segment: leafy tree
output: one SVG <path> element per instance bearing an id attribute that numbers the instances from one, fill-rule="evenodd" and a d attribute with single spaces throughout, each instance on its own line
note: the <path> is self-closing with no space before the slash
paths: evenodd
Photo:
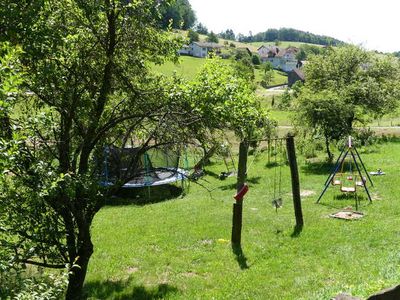
<path id="1" fill-rule="evenodd" d="M 327 51 L 324 55 L 311 57 L 305 68 L 306 82 L 299 92 L 296 107 L 298 123 L 305 125 L 313 130 L 313 135 L 322 135 L 325 140 L 328 157 L 332 158 L 329 148 L 329 143 L 339 139 L 344 136 L 352 133 L 355 121 L 364 124 L 368 118 L 376 118 L 392 110 L 398 105 L 399 93 L 399 62 L 388 56 L 377 56 L 355 46 L 347 46 Z"/>
<path id="2" fill-rule="evenodd" d="M 263 87 L 267 88 L 271 83 L 274 77 L 274 72 L 271 68 L 270 70 L 264 72 L 261 83 Z"/>
<path id="3" fill-rule="evenodd" d="M 47 1 L 22 1 L 5 0 L 0 3 L 1 38 L 20 45 L 23 49 L 21 60 L 26 75 L 22 93 L 17 100 L 22 112 L 13 122 L 17 125 L 10 142 L 2 139 L 0 155 L 0 227 L 3 231 L 1 245 L 13 249 L 15 262 L 34 264 L 45 267 L 62 268 L 69 264 L 69 283 L 66 295 L 67 299 L 80 299 L 89 260 L 93 252 L 90 229 L 93 218 L 104 202 L 105 198 L 128 178 L 121 178 L 117 185 L 106 189 L 99 187 L 96 166 L 93 159 L 96 152 L 101 153 L 103 146 L 117 140 L 122 146 L 125 137 L 134 131 L 140 132 L 143 141 L 141 148 L 142 153 L 148 148 L 150 140 L 155 140 L 157 144 L 164 144 L 171 140 L 166 124 L 174 127 L 185 108 L 171 93 L 166 94 L 160 87 L 160 81 L 152 78 L 145 62 L 161 63 L 168 57 L 174 58 L 181 42 L 171 38 L 170 34 L 158 30 L 157 8 L 152 1 L 129 2 L 125 1 L 73 1 L 69 0 Z M 186 114 L 184 123 L 190 120 L 190 114 Z M 24 102 L 28 107 L 25 113 L 22 109 Z M 183 123 L 178 127 L 186 128 Z"/>
<path id="4" fill-rule="evenodd" d="M 254 66 L 251 61 L 251 57 L 247 55 L 248 56 L 244 56 L 239 59 L 235 59 L 232 63 L 237 73 L 241 76 L 248 82 L 254 85 L 255 75 Z M 255 88 L 254 86 L 252 87 Z"/>
<path id="5" fill-rule="evenodd" d="M 260 65 L 261 63 L 261 61 L 259 55 L 255 54 L 253 54 L 252 57 L 252 63 L 255 65 Z"/>
<path id="6" fill-rule="evenodd" d="M 223 39 L 230 40 L 235 40 L 236 38 L 234 33 L 232 29 L 228 29 L 224 32 L 222 32 L 218 34 L 219 37 Z"/>
<path id="7" fill-rule="evenodd" d="M 219 41 L 218 37 L 212 30 L 207 36 L 207 41 L 211 43 L 211 42 L 214 43 L 218 43 Z"/>
<path id="8" fill-rule="evenodd" d="M 194 12 L 188 0 L 176 0 L 171 2 L 169 1 L 160 1 L 161 5 L 160 10 L 162 18 L 161 19 L 161 24 L 162 28 L 167 29 L 170 25 L 173 28 L 186 30 L 192 27 L 196 21 L 196 17 Z"/>
<path id="9" fill-rule="evenodd" d="M 10 113 L 9 109 L 15 100 L 16 94 L 18 91 L 17 87 L 21 82 L 21 72 L 19 67 L 18 58 L 21 51 L 20 47 L 13 48 L 7 43 L 2 43 L 0 46 L 0 138 L 11 139 L 12 137 L 12 128 L 9 115 Z"/>
<path id="10" fill-rule="evenodd" d="M 287 41 L 292 41 L 308 43 L 316 44 L 325 45 L 339 46 L 344 44 L 342 41 L 325 36 L 317 35 L 311 33 L 298 30 L 290 28 L 281 28 L 279 29 L 268 29 L 267 31 L 258 33 L 254 35 L 250 34 L 250 32 L 248 36 L 241 35 L 238 37 L 240 42 L 259 42 L 266 41 L 264 42 Z"/>
<path id="11" fill-rule="evenodd" d="M 250 139 L 268 135 L 271 129 L 272 125 L 267 116 L 260 106 L 260 102 L 256 99 L 253 87 L 252 81 L 247 80 L 236 68 L 228 67 L 220 58 L 208 59 L 208 60 L 197 76 L 190 89 L 193 91 L 192 98 L 194 102 L 193 106 L 196 107 L 207 120 L 207 128 L 223 130 L 228 128 L 235 132 L 236 136 L 241 140 Z"/>
<path id="12" fill-rule="evenodd" d="M 198 23 L 196 27 L 196 32 L 198 32 L 200 34 L 206 35 L 208 34 L 208 30 L 206 26 L 201 23 Z"/>
<path id="13" fill-rule="evenodd" d="M 296 54 L 296 58 L 299 62 L 300 61 L 306 60 L 307 56 L 306 51 L 305 53 L 304 49 L 300 48 L 300 51 Z"/>
<path id="14" fill-rule="evenodd" d="M 273 66 L 271 62 L 270 61 L 266 61 L 264 64 L 264 73 L 268 73 L 266 72 L 273 70 Z"/>
<path id="15" fill-rule="evenodd" d="M 117 1 L 82 1 L 78 0 L 26 1 L 21 6 L 21 1 L 4 0 L 0 5 L 0 19 L 4 21 L 1 38 L 22 46 L 20 60 L 25 71 L 23 83 L 16 79 L 8 89 L 1 85 L 2 91 L 11 91 L 17 88 L 21 91 L 14 101 L 10 101 L 10 109 L 20 108 L 21 113 L 13 116 L 14 127 L 11 139 L 0 139 L 0 240 L 2 247 L 12 252 L 14 262 L 52 268 L 63 268 L 68 265 L 69 274 L 66 299 L 80 299 L 89 261 L 93 252 L 93 247 L 90 230 L 93 219 L 108 197 L 134 176 L 135 167 L 141 154 L 153 147 L 178 147 L 193 137 L 208 138 L 216 130 L 231 129 L 242 139 L 268 129 L 268 120 L 255 100 L 249 82 L 237 75 L 235 70 L 219 62 L 207 64 L 195 83 L 187 83 L 177 77 L 168 80 L 152 75 L 148 68 L 149 63 L 162 63 L 166 58 L 175 59 L 177 51 L 182 43 L 159 29 L 159 13 L 151 0 L 137 2 Z M 139 146 L 138 154 L 132 160 L 132 167 L 125 171 L 111 187 L 100 187 L 99 160 L 106 145 L 125 146 L 130 138 L 135 138 Z"/>
<path id="16" fill-rule="evenodd" d="M 189 30 L 187 35 L 190 43 L 194 42 L 198 42 L 199 40 L 199 34 L 196 32 L 190 29 L 191 30 Z"/>
<path id="17" fill-rule="evenodd" d="M 393 55 L 394 56 L 398 58 L 400 58 L 400 51 L 397 51 L 392 53 Z"/>

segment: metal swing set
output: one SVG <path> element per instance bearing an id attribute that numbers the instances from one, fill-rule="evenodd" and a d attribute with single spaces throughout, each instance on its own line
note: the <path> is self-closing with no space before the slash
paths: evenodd
<path id="1" fill-rule="evenodd" d="M 338 158 L 332 171 L 326 180 L 324 186 L 324 188 L 316 203 L 319 203 L 329 186 L 339 186 L 341 192 L 347 195 L 352 193 L 355 197 L 356 205 L 356 210 L 358 210 L 358 203 L 357 192 L 358 188 L 364 188 L 370 202 L 373 202 L 367 186 L 367 179 L 373 187 L 373 183 L 359 154 L 355 146 L 353 145 L 351 136 L 349 136 L 347 145 L 342 151 Z M 347 163 L 349 167 L 349 172 L 345 172 L 344 168 L 346 164 L 346 158 L 348 158 Z M 354 172 L 352 167 L 353 163 L 356 168 Z"/>

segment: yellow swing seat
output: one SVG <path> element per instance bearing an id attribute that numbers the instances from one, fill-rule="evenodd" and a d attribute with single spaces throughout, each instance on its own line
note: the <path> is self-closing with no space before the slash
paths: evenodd
<path id="1" fill-rule="evenodd" d="M 357 177 L 355 176 L 348 176 L 348 180 L 346 181 L 342 181 L 340 188 L 341 192 L 346 193 L 354 193 L 356 192 L 357 182 Z M 347 185 L 345 184 L 348 183 Z"/>

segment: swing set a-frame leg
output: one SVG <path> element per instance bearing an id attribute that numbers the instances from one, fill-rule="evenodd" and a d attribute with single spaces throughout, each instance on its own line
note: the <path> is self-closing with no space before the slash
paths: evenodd
<path id="1" fill-rule="evenodd" d="M 336 165 L 334 171 L 329 175 L 327 180 L 326 180 L 324 189 L 316 202 L 316 203 L 320 203 L 319 202 L 325 193 L 329 186 L 331 181 L 337 173 L 341 164 L 342 164 L 347 155 L 350 150 L 349 147 L 342 158 L 342 155 L 344 151 L 345 150 L 343 150 L 336 163 Z M 339 163 L 339 161 L 340 157 L 341 159 Z"/>
<path id="2" fill-rule="evenodd" d="M 355 155 L 354 155 L 353 151 L 350 151 L 355 164 L 359 175 L 361 179 L 361 182 L 363 182 L 363 186 L 366 192 L 370 202 L 372 202 L 372 198 L 371 197 L 368 189 L 363 179 L 361 171 L 356 159 Z"/>
<path id="3" fill-rule="evenodd" d="M 342 156 L 346 149 L 344 148 L 341 152 L 336 161 L 333 168 L 331 170 L 330 174 L 326 180 L 324 184 L 325 185 L 329 182 L 331 181 L 331 176 L 333 172 L 337 169 L 338 164 L 342 157 Z"/>
<path id="4" fill-rule="evenodd" d="M 362 166 L 364 171 L 367 176 L 367 178 L 369 179 L 369 183 L 370 182 L 372 187 L 374 186 L 370 176 L 361 158 L 361 157 L 358 152 L 356 148 L 354 148 L 354 149 L 359 160 Z"/>

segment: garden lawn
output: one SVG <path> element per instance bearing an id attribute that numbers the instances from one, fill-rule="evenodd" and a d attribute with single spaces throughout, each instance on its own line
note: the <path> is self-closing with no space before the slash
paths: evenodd
<path id="1" fill-rule="evenodd" d="M 153 66 L 153 70 L 158 73 L 162 74 L 166 76 L 172 76 L 176 71 L 176 74 L 188 80 L 192 80 L 199 71 L 206 61 L 207 60 L 203 58 L 199 58 L 188 56 L 181 56 L 178 63 L 167 62 L 162 65 L 157 65 Z"/>
<path id="2" fill-rule="evenodd" d="M 288 167 L 267 167 L 267 152 L 256 152 L 256 156 L 249 156 L 248 169 L 248 180 L 250 190 L 244 201 L 242 243 L 243 256 L 233 254 L 230 243 L 232 208 L 235 180 L 234 176 L 221 182 L 216 176 L 224 169 L 223 164 L 217 162 L 207 168 L 207 176 L 200 180 L 211 192 L 196 184 L 191 182 L 189 193 L 184 197 L 146 205 L 120 204 L 114 199 L 95 216 L 92 231 L 95 250 L 89 268 L 85 289 L 90 299 L 308 299 L 327 299 L 341 292 L 363 297 L 400 282 L 400 202 L 398 198 L 400 190 L 398 172 L 400 165 L 400 142 L 389 142 L 364 149 L 358 149 L 368 170 L 380 168 L 388 175 L 373 178 L 375 185 L 370 191 L 375 201 L 370 205 L 361 191 L 361 210 L 366 216 L 358 221 L 345 221 L 329 218 L 328 215 L 348 206 L 354 206 L 354 200 L 350 197 L 339 200 L 333 198 L 340 193 L 331 186 L 319 204 L 314 204 L 332 167 L 322 162 L 306 163 L 304 157 L 298 157 L 302 193 L 311 195 L 302 197 L 305 227 L 299 235 L 294 234 L 294 216 Z M 274 181 L 277 191 L 280 171 L 282 172 L 282 187 L 283 207 L 276 212 L 270 203 L 274 198 Z"/>

